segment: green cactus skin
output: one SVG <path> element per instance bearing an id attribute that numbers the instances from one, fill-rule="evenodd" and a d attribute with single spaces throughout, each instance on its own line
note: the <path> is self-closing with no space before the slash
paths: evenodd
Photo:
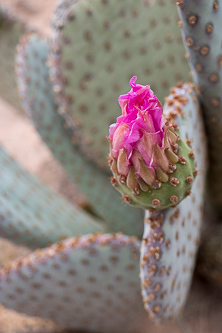
<path id="1" fill-rule="evenodd" d="M 0 95 L 2 96 L 15 107 L 18 109 L 22 109 L 19 101 L 17 92 L 16 87 L 16 83 L 14 73 L 14 61 L 15 49 L 21 35 L 23 35 L 25 28 L 23 24 L 15 19 L 9 12 L 9 11 L 0 5 L 0 58 L 0 78 L 1 76 L 0 85 Z"/>
<path id="2" fill-rule="evenodd" d="M 3 268 L 0 272 L 0 302 L 7 307 L 23 313 L 53 320 L 58 323 L 70 328 L 82 329 L 92 332 L 101 332 L 105 333 L 122 332 L 126 333 L 137 332 L 138 325 L 146 316 L 141 299 L 139 277 L 139 243 L 135 238 L 117 234 L 106 234 L 102 235 L 88 235 L 76 238 L 72 238 L 54 245 L 46 249 L 37 251 L 23 258 L 13 262 L 11 266 Z"/>
<path id="3" fill-rule="evenodd" d="M 188 85 L 181 86 L 173 89 L 171 94 L 167 100 L 164 112 L 169 118 L 173 117 L 175 122 L 179 126 L 181 134 L 191 143 L 196 156 L 198 174 L 193 184 L 191 194 L 175 207 L 164 210 L 159 212 L 155 211 L 152 213 L 146 210 L 144 233 L 141 248 L 141 267 L 140 272 L 142 288 L 142 293 L 145 307 L 154 320 L 161 321 L 167 318 L 171 318 L 178 315 L 184 306 L 190 286 L 195 262 L 195 258 L 200 238 L 200 230 L 203 213 L 204 186 L 206 171 L 206 144 L 201 114 L 199 105 L 193 89 Z M 186 97 L 188 101 L 177 115 L 175 112 L 177 106 L 178 100 L 177 96 Z"/>
<path id="4" fill-rule="evenodd" d="M 184 49 L 177 25 L 178 18 L 175 6 L 172 1 L 158 1 L 151 7 L 144 1 L 135 2 L 134 0 L 108 1 L 96 0 L 92 2 L 84 0 L 80 1 L 69 0 L 61 3 L 57 10 L 54 21 L 54 34 L 52 40 L 51 75 L 54 82 L 54 89 L 57 94 L 59 105 L 59 111 L 73 131 L 84 153 L 101 167 L 106 166 L 108 146 L 106 141 L 107 129 L 115 120 L 118 115 L 117 99 L 119 94 L 128 89 L 129 79 L 136 74 L 140 83 L 152 83 L 151 87 L 162 101 L 167 94 L 170 87 L 175 85 L 181 79 L 188 80 L 189 70 L 184 57 Z"/>
<path id="5" fill-rule="evenodd" d="M 213 205 L 221 216 L 222 212 L 222 196 L 219 194 L 222 193 L 222 183 L 221 179 L 222 165 L 222 160 L 221 156 L 222 144 L 221 136 L 222 130 L 222 101 L 221 97 L 222 93 L 222 48 L 221 50 L 222 37 L 221 33 L 222 29 L 222 7 L 219 1 L 210 0 L 198 1 L 187 0 L 179 2 L 178 6 L 179 12 L 182 22 L 182 33 L 189 57 L 189 63 L 193 72 L 193 79 L 199 91 L 199 97 L 200 101 L 203 106 L 203 112 L 208 139 L 210 164 L 208 175 L 208 192 Z"/>
<path id="6" fill-rule="evenodd" d="M 192 150 L 190 148 L 181 137 L 180 133 L 177 131 L 174 132 L 179 136 L 180 139 L 178 143 L 178 155 L 186 159 L 186 164 L 181 163 L 181 159 L 175 164 L 176 170 L 170 174 L 167 182 L 159 183 L 162 187 L 153 189 L 150 187 L 147 191 L 142 191 L 138 194 L 128 187 L 126 183 L 121 183 L 121 180 L 118 175 L 113 172 L 114 177 L 112 182 L 115 188 L 123 195 L 123 199 L 128 203 L 133 206 L 137 206 L 145 209 L 154 208 L 157 210 L 162 210 L 179 203 L 187 196 L 187 192 L 191 189 L 192 184 L 187 181 L 188 177 L 194 178 L 193 171 L 194 173 L 195 167 L 194 158 L 190 157 L 189 154 Z M 190 107 L 188 102 L 187 107 Z"/>
<path id="7" fill-rule="evenodd" d="M 128 207 L 128 205 L 121 203 L 120 198 L 117 193 L 110 185 L 108 176 L 91 163 L 82 155 L 77 146 L 73 141 L 73 137 L 64 125 L 64 120 L 56 113 L 57 107 L 54 101 L 54 97 L 51 85 L 48 78 L 48 69 L 45 64 L 48 56 L 48 46 L 46 40 L 40 38 L 36 35 L 28 35 L 22 39 L 17 49 L 16 62 L 16 67 L 18 87 L 23 107 L 31 118 L 35 126 L 42 138 L 49 147 L 55 157 L 63 166 L 71 180 L 74 180 L 81 190 L 87 195 L 89 202 L 93 207 L 95 211 L 103 220 L 107 231 L 116 232 L 120 231 L 141 237 L 143 225 L 143 212 L 138 209 Z"/>
<path id="8" fill-rule="evenodd" d="M 16 162 L 0 147 L 0 177 L 1 181 L 0 194 L 0 236 L 6 238 L 20 245 L 25 245 L 31 248 L 45 247 L 68 237 L 81 235 L 94 232 L 104 232 L 104 228 L 101 224 L 79 208 L 72 205 L 53 191 L 42 185 L 40 181 L 26 171 Z"/>

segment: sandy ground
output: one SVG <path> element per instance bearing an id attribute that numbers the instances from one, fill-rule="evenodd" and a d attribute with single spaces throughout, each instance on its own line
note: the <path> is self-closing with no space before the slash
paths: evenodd
<path id="1" fill-rule="evenodd" d="M 53 159 L 48 149 L 44 146 L 28 120 L 16 110 L 2 100 L 0 100 L 0 142 L 12 156 L 16 158 L 28 170 L 39 177 L 44 183 L 49 185 L 69 200 L 81 203 L 85 199 L 79 193 L 73 185 L 71 185 L 62 169 Z M 176 333 L 222 333 L 222 319 L 221 315 L 222 307 L 222 291 L 215 289 L 202 281 L 196 279 L 192 287 L 191 293 L 189 297 L 186 309 L 181 318 L 176 323 L 162 326 L 155 326 L 151 323 L 149 327 L 142 325 L 141 333 L 161 333 L 165 332 Z M 27 21 L 32 22 L 32 25 L 45 33 L 49 33 L 50 29 L 50 20 L 56 0 L 0 0 L 0 5 L 5 4 L 9 6 L 22 18 Z M 30 318 L 5 309 L 0 306 L 0 333 L 65 333 L 64 329 L 49 322 L 42 321 L 35 318 Z M 18 256 L 22 256 L 28 253 L 28 249 L 12 245 L 9 241 L 0 240 L 0 266 L 5 265 Z"/>
<path id="2" fill-rule="evenodd" d="M 26 22 L 31 22 L 31 26 L 36 29 L 48 35 L 50 31 L 50 24 L 51 18 L 53 14 L 54 9 L 57 2 L 56 0 L 0 0 L 0 5 L 6 6 L 6 7 L 11 9 L 16 15 Z"/>

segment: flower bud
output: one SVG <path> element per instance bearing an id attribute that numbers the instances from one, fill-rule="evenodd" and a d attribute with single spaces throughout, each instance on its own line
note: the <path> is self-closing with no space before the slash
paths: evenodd
<path id="1" fill-rule="evenodd" d="M 179 132 L 174 130 L 173 126 L 166 122 L 163 115 L 163 108 L 160 102 L 148 85 L 144 86 L 136 83 L 137 77 L 133 76 L 130 81 L 131 90 L 126 94 L 120 96 L 118 100 L 122 111 L 122 116 L 118 117 L 116 123 L 110 126 L 109 135 L 108 139 L 110 143 L 109 163 L 115 180 L 114 184 L 116 188 L 123 196 L 128 203 L 145 208 L 163 209 L 181 201 L 185 196 L 191 185 L 185 178 L 193 176 L 194 164 L 194 160 L 189 157 L 190 147 L 179 137 Z M 186 163 L 180 163 L 182 156 Z"/>

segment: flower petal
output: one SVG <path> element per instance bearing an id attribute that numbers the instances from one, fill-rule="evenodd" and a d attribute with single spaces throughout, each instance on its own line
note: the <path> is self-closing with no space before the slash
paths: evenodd
<path id="1" fill-rule="evenodd" d="M 150 133 L 144 132 L 144 133 L 141 139 L 137 142 L 136 147 L 137 151 L 138 150 L 146 164 L 149 166 L 153 165 L 152 164 L 153 158 L 153 153 L 154 145 L 157 143 L 158 139 L 159 133 Z"/>
<path id="2" fill-rule="evenodd" d="M 162 106 L 160 102 L 148 85 L 144 86 L 145 85 L 136 84 L 137 77 L 133 76 L 130 80 L 131 91 L 123 95 L 120 95 L 118 100 L 122 110 L 122 114 L 119 118 L 118 116 L 116 124 L 110 125 L 110 134 L 109 138 L 112 142 L 112 153 L 115 158 L 117 158 L 123 169 L 120 173 L 126 176 L 126 174 L 130 169 L 130 165 L 134 166 L 137 175 L 141 169 L 142 164 L 145 171 L 144 162 L 149 170 L 150 175 L 153 175 L 154 169 L 157 166 L 161 167 L 161 163 L 163 162 L 163 170 L 166 171 L 168 169 L 167 158 L 164 152 L 166 137 L 164 142 L 164 139 L 166 130 L 162 113 Z"/>

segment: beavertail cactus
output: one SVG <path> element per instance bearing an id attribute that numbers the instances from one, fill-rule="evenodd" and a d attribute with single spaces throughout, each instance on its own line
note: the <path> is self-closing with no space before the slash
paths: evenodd
<path id="1" fill-rule="evenodd" d="M 123 200 L 131 204 L 146 208 L 163 209 L 178 203 L 189 193 L 195 174 L 194 154 L 190 147 L 184 142 L 179 133 L 178 126 L 174 123 L 169 123 L 162 113 L 162 105 L 152 91 L 149 86 L 144 86 L 135 83 L 137 78 L 134 77 L 129 81 L 132 88 L 130 92 L 119 97 L 119 103 L 122 109 L 122 116 L 117 118 L 117 123 L 110 126 L 110 132 L 109 139 L 111 147 L 111 151 L 109 157 L 109 163 L 114 176 L 111 180 L 112 184 L 123 194 Z M 182 106 L 187 103 L 188 99 L 180 95 L 175 98 L 178 103 L 176 112 L 182 112 Z"/>
<path id="2" fill-rule="evenodd" d="M 33 176 L 29 174 L 0 147 L 0 176 L 1 180 L 0 195 L 0 229 L 1 237 L 11 240 L 20 245 L 24 245 L 34 249 L 48 246 L 61 240 L 73 236 L 77 236 L 89 233 L 98 232 L 104 232 L 105 230 L 98 219 L 88 214 L 83 210 L 69 203 L 63 198 L 45 186 L 37 179 Z"/>
<path id="3" fill-rule="evenodd" d="M 221 176 L 222 168 L 222 160 L 221 156 L 222 146 L 222 101 L 221 97 L 222 93 L 222 51 L 221 47 L 222 39 L 222 5 L 220 1 L 208 0 L 201 1 L 187 0 L 178 1 L 178 7 L 181 19 L 180 26 L 181 24 L 183 38 L 188 54 L 188 58 L 193 74 L 193 78 L 198 90 L 198 97 L 202 105 L 206 128 L 209 139 L 208 143 L 209 147 L 209 156 L 210 162 L 208 176 L 208 195 L 210 194 L 213 205 L 217 209 L 217 213 L 221 214 L 221 210 L 222 198 L 221 194 L 222 190 L 222 180 Z"/>
<path id="4" fill-rule="evenodd" d="M 61 2 L 57 8 L 55 17 L 53 21 L 53 36 L 51 46 L 51 74 L 54 84 L 54 88 L 59 106 L 59 112 L 64 118 L 67 124 L 73 131 L 75 137 L 84 153 L 98 165 L 104 167 L 107 163 L 108 144 L 106 140 L 107 128 L 113 122 L 118 115 L 118 110 L 116 101 L 119 94 L 126 91 L 129 79 L 136 73 L 141 83 L 151 82 L 162 103 L 169 90 L 173 86 L 180 80 L 189 80 L 189 69 L 184 56 L 184 48 L 177 24 L 178 17 L 175 4 L 171 1 L 156 1 L 152 7 L 148 2 L 131 0 L 118 1 L 94 0 L 93 2 L 86 0 L 67 0 Z"/>
<path id="5" fill-rule="evenodd" d="M 128 94 L 120 96 L 119 101 L 122 108 L 123 115 L 118 118 L 116 124 L 110 126 L 110 139 L 111 143 L 110 164 L 115 177 L 112 182 L 121 192 L 126 193 L 124 199 L 131 204 L 135 202 L 142 207 L 148 206 L 151 210 L 146 212 L 143 239 L 141 246 L 141 275 L 142 292 L 145 308 L 155 320 L 160 320 L 177 315 L 181 310 L 186 300 L 186 294 L 189 289 L 195 261 L 195 256 L 199 242 L 202 217 L 204 184 L 206 169 L 204 165 L 206 157 L 206 145 L 203 134 L 203 124 L 198 102 L 196 98 L 193 84 L 185 84 L 179 83 L 177 87 L 171 90 L 171 94 L 167 97 L 162 117 L 162 107 L 158 100 L 148 86 L 135 85 L 135 76 L 130 82 L 132 89 Z M 185 188 L 182 199 L 178 200 L 178 192 L 171 193 L 181 182 Z M 171 204 L 173 208 L 163 209 L 162 202 L 169 202 L 169 195 L 176 198 Z M 146 191 L 140 186 L 141 178 L 147 187 Z M 162 176 L 166 177 L 165 182 L 159 178 L 159 168 Z M 200 167 L 198 176 L 194 164 Z M 170 173 L 167 168 L 172 165 L 174 167 Z M 202 150 L 198 148 L 200 140 L 202 144 Z M 196 163 L 194 163 L 194 150 L 196 154 Z M 159 144 L 169 144 L 163 148 Z M 159 155 L 155 150 L 158 144 Z M 135 192 L 134 185 L 140 190 Z M 153 186 L 158 182 L 161 186 Z M 166 191 L 162 189 L 167 185 Z M 186 143 L 181 140 L 186 139 Z M 140 200 L 141 192 L 143 196 Z"/>
<path id="6" fill-rule="evenodd" d="M 198 173 L 193 183 L 191 191 L 187 197 L 177 205 L 172 208 L 160 211 L 146 212 L 143 239 L 141 249 L 141 270 L 142 290 L 145 306 L 148 311 L 156 320 L 160 320 L 177 316 L 181 311 L 185 303 L 190 286 L 195 262 L 196 253 L 199 245 L 201 225 L 203 220 L 203 211 L 206 169 L 206 141 L 203 128 L 203 123 L 199 104 L 195 96 L 195 91 L 191 84 L 178 84 L 178 87 L 174 88 L 166 101 L 164 108 L 164 113 L 165 117 L 174 122 L 179 126 L 181 137 L 184 137 L 189 145 L 195 153 L 195 158 L 197 165 Z M 186 99 L 186 103 L 180 103 Z"/>
<path id="7" fill-rule="evenodd" d="M 45 142 L 52 152 L 55 158 L 59 161 L 66 171 L 70 179 L 73 180 L 87 197 L 96 214 L 107 226 L 107 231 L 114 232 L 122 232 L 134 235 L 141 236 L 142 232 L 142 224 L 135 225 L 135 220 L 142 220 L 144 214 L 138 209 L 129 208 L 126 204 L 119 205 L 119 197 L 115 190 L 110 186 L 109 180 L 107 174 L 98 169 L 98 167 L 89 162 L 80 150 L 75 141 L 75 137 L 68 129 L 60 115 L 57 113 L 58 105 L 54 100 L 53 89 L 52 85 L 49 81 L 49 69 L 46 64 L 49 50 L 46 40 L 35 35 L 29 35 L 22 38 L 17 48 L 16 59 L 16 69 L 19 91 L 23 108 L 32 120 L 41 137 Z M 103 193 L 102 197 L 99 193 Z"/>
<path id="8" fill-rule="evenodd" d="M 67 327 L 85 329 L 110 333 L 114 331 L 127 333 L 137 331 L 137 322 L 144 318 L 142 300 L 150 316 L 158 321 L 178 315 L 185 303 L 191 281 L 200 234 L 203 211 L 205 176 L 207 164 L 205 135 L 203 130 L 201 102 L 208 132 L 210 136 L 211 165 L 215 177 L 220 174 L 220 145 L 214 140 L 219 134 L 212 126 L 220 127 L 220 103 L 220 47 L 211 52 L 220 37 L 213 34 L 221 25 L 219 2 L 203 0 L 203 7 L 196 1 L 179 1 L 185 35 L 195 73 L 194 81 L 199 87 L 197 96 L 193 83 L 179 83 L 170 92 L 163 108 L 162 103 L 169 90 L 179 80 L 188 80 L 189 70 L 184 57 L 184 50 L 177 23 L 176 5 L 173 1 L 156 1 L 152 8 L 148 1 L 83 0 L 64 0 L 58 5 L 53 25 L 53 35 L 50 42 L 34 34 L 24 36 L 18 46 L 16 56 L 16 69 L 18 88 L 23 107 L 33 122 L 41 137 L 64 168 L 72 181 L 76 182 L 87 197 L 92 209 L 89 213 L 71 205 L 44 187 L 0 150 L 1 171 L 8 174 L 0 192 L 1 234 L 10 239 L 19 234 L 17 241 L 32 247 L 52 246 L 36 252 L 0 270 L 0 302 L 8 307 L 24 313 L 51 319 Z M 143 235 L 143 210 L 126 205 L 109 183 L 109 171 L 106 166 L 107 150 L 108 143 L 106 137 L 108 125 L 110 146 L 109 164 L 113 173 L 112 183 L 121 194 L 126 202 L 146 209 Z M 118 115 L 117 96 L 125 91 L 130 78 L 131 91 L 118 99 L 123 112 L 116 124 L 110 125 Z M 40 198 L 33 193 L 25 206 L 24 195 L 28 196 L 29 188 L 34 189 Z M 140 82 L 149 82 L 152 86 L 136 84 L 136 73 Z M 111 234 L 122 230 L 127 235 Z M 142 236 L 141 242 L 130 235 Z M 20 230 L 16 228 L 27 218 Z M 12 191 L 15 178 L 17 188 Z M 70 239 L 58 242 L 65 237 Z M 141 252 L 139 263 L 139 247 Z"/>
<path id="9" fill-rule="evenodd" d="M 84 329 L 93 332 L 111 333 L 115 332 L 133 332 L 137 331 L 138 324 L 143 320 L 146 314 L 141 300 L 139 278 L 139 241 L 133 237 L 129 237 L 118 234 L 102 235 L 93 234 L 75 238 L 71 238 L 45 249 L 34 252 L 28 256 L 13 262 L 11 266 L 0 270 L 0 299 L 2 304 L 23 313 L 53 320 L 58 323 L 70 328 Z"/>

